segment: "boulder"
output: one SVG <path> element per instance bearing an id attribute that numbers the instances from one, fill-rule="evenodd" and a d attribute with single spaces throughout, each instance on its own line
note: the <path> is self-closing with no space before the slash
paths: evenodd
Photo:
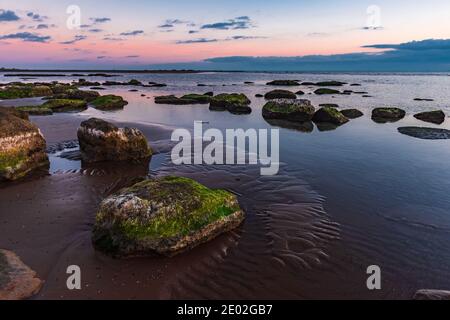
<path id="1" fill-rule="evenodd" d="M 104 111 L 114 110 L 121 109 L 129 103 L 122 98 L 122 97 L 114 95 L 105 95 L 99 97 L 91 102 L 90 104 L 96 109 Z"/>
<path id="2" fill-rule="evenodd" d="M 325 107 L 336 108 L 336 109 L 341 107 L 337 104 L 327 103 L 325 104 L 319 104 L 320 107 Z"/>
<path id="3" fill-rule="evenodd" d="M 39 171 L 44 172 L 48 172 L 49 162 L 46 152 L 46 142 L 40 131 L 35 125 L 28 121 L 18 117 L 13 113 L 0 107 L 0 181 L 12 181 L 20 179 L 32 173 Z"/>
<path id="4" fill-rule="evenodd" d="M 182 95 L 181 99 L 192 100 L 193 100 L 195 104 L 206 104 L 210 103 L 212 95 L 194 94 L 188 94 L 183 96 Z"/>
<path id="5" fill-rule="evenodd" d="M 296 94 L 290 91 L 286 90 L 274 90 L 265 94 L 265 99 L 269 100 L 276 99 L 295 99 L 297 98 Z"/>
<path id="6" fill-rule="evenodd" d="M 325 95 L 336 94 L 340 94 L 340 91 L 332 89 L 325 88 L 321 88 L 314 91 L 315 94 L 318 95 Z"/>
<path id="7" fill-rule="evenodd" d="M 316 112 L 313 117 L 313 121 L 317 123 L 330 123 L 336 125 L 342 125 L 348 122 L 350 120 L 344 116 L 341 112 L 334 108 L 327 107 L 323 107 Z"/>
<path id="8" fill-rule="evenodd" d="M 390 108 L 387 107 L 383 108 L 377 108 L 372 111 L 372 118 L 374 122 L 380 123 L 395 122 L 400 120 L 404 118 L 406 114 L 407 113 L 403 110 L 398 108 Z"/>
<path id="9" fill-rule="evenodd" d="M 179 98 L 173 95 L 161 96 L 159 96 L 155 97 L 155 103 L 159 104 L 180 105 L 206 104 L 210 103 L 211 99 L 211 95 L 192 94 L 188 94 Z"/>
<path id="10" fill-rule="evenodd" d="M 363 116 L 364 114 L 360 111 L 356 109 L 346 109 L 341 111 L 342 114 L 349 119 L 355 119 Z"/>
<path id="11" fill-rule="evenodd" d="M 248 114 L 252 112 L 252 110 L 249 106 L 251 102 L 245 94 L 239 94 L 235 93 L 231 94 L 223 93 L 225 94 L 220 94 L 212 98 L 210 104 L 210 111 L 223 111 L 227 110 L 234 114 Z"/>
<path id="12" fill-rule="evenodd" d="M 438 110 L 438 111 L 425 112 L 414 115 L 415 118 L 419 120 L 421 120 L 425 122 L 428 122 L 436 124 L 442 124 L 445 120 L 445 114 L 442 110 Z"/>
<path id="13" fill-rule="evenodd" d="M 46 96 L 53 95 L 53 92 L 49 86 L 17 83 L 13 85 L 8 85 L 4 88 L 0 88 L 0 99 L 6 100 L 9 99 L 16 99 L 36 97 L 42 97 Z"/>
<path id="14" fill-rule="evenodd" d="M 286 120 L 298 122 L 306 122 L 311 121 L 314 114 L 315 109 L 309 100 L 297 99 L 296 100 L 290 99 L 281 99 L 277 100 L 273 100 L 269 102 L 263 107 L 262 111 L 262 115 L 266 120 L 271 119 Z"/>
<path id="15" fill-rule="evenodd" d="M 77 133 L 80 146 L 81 155 L 84 162 L 91 163 L 107 161 L 136 161 L 147 160 L 152 156 L 152 151 L 147 142 L 146 138 L 138 129 L 132 128 L 120 128 L 101 119 L 92 118 L 81 123 Z"/>
<path id="16" fill-rule="evenodd" d="M 29 298 L 38 293 L 42 286 L 43 282 L 37 277 L 36 273 L 23 263 L 17 255 L 10 251 L 0 249 L 0 300 L 20 300 Z"/>
<path id="17" fill-rule="evenodd" d="M 275 81 L 268 82 L 267 85 L 274 86 L 298 86 L 301 84 L 298 81 L 294 80 L 273 80 Z"/>
<path id="18" fill-rule="evenodd" d="M 94 91 L 83 90 L 75 89 L 68 89 L 70 90 L 66 90 L 64 93 L 58 94 L 53 95 L 55 96 L 50 97 L 50 101 L 52 99 L 60 99 L 79 100 L 85 100 L 86 102 L 90 102 L 98 98 L 100 95 L 98 92 Z"/>
<path id="19" fill-rule="evenodd" d="M 305 95 L 305 92 L 301 90 L 298 91 L 294 94 L 299 95 Z"/>
<path id="20" fill-rule="evenodd" d="M 428 300 L 428 301 L 432 300 L 436 300 L 436 301 L 440 300 L 445 301 L 449 301 L 450 299 L 450 291 L 436 290 L 418 290 L 415 294 L 413 298 L 415 300 Z"/>
<path id="21" fill-rule="evenodd" d="M 201 244 L 209 241 L 224 233 L 236 228 L 244 221 L 245 215 L 239 206 L 236 196 L 224 190 L 212 190 L 188 178 L 175 177 L 171 176 L 158 179 L 144 180 L 105 199 L 101 204 L 97 214 L 93 232 L 93 243 L 95 248 L 105 253 L 119 258 L 161 255 L 170 257 L 191 249 Z"/>
<path id="22" fill-rule="evenodd" d="M 338 86 L 342 86 L 346 84 L 345 82 L 335 81 L 324 81 L 322 82 L 318 82 L 314 84 L 317 86 L 323 87 Z"/>
<path id="23" fill-rule="evenodd" d="M 441 140 L 450 139 L 450 130 L 435 128 L 413 127 L 401 127 L 397 129 L 401 133 L 408 136 L 420 139 L 429 140 Z"/>
<path id="24" fill-rule="evenodd" d="M 51 111 L 56 113 L 65 112 L 78 112 L 83 111 L 87 109 L 87 102 L 83 100 L 69 99 L 53 99 L 48 101 L 41 106 L 38 107 L 42 108 L 44 113 L 47 110 L 51 110 Z"/>

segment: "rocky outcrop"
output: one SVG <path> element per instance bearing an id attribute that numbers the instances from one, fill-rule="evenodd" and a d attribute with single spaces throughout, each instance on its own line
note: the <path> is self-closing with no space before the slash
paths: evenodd
<path id="1" fill-rule="evenodd" d="M 76 100 L 83 100 L 87 102 L 91 102 L 99 97 L 100 95 L 98 92 L 94 91 L 83 90 L 73 89 L 69 89 L 64 92 L 60 94 L 56 94 L 49 98 L 51 99 L 55 99 Z"/>
<path id="2" fill-rule="evenodd" d="M 315 94 L 318 95 L 327 95 L 336 94 L 340 94 L 340 91 L 332 89 L 325 88 L 321 88 L 314 91 Z"/>
<path id="3" fill-rule="evenodd" d="M 374 122 L 380 123 L 395 122 L 400 120 L 404 118 L 406 114 L 407 113 L 403 110 L 398 108 L 390 108 L 384 107 L 386 108 L 377 108 L 372 111 L 372 118 Z"/>
<path id="4" fill-rule="evenodd" d="M 252 112 L 252 110 L 249 106 L 251 102 L 245 94 L 236 94 L 238 93 L 229 94 L 223 93 L 225 94 L 220 94 L 212 98 L 210 104 L 210 111 L 223 111 L 227 110 L 231 113 L 236 114 L 248 114 Z"/>
<path id="5" fill-rule="evenodd" d="M 413 127 L 401 127 L 397 129 L 401 133 L 415 138 L 427 140 L 443 140 L 450 139 L 450 130 L 435 128 Z"/>
<path id="6" fill-rule="evenodd" d="M 101 96 L 94 100 L 90 103 L 93 107 L 99 110 L 106 111 L 116 110 L 121 109 L 129 103 L 122 98 L 122 97 L 114 95 L 104 95 L 106 96 Z"/>
<path id="7" fill-rule="evenodd" d="M 20 83 L 16 83 L 13 85 L 8 85 L 4 88 L 0 88 L 0 99 L 16 99 L 36 97 L 41 97 L 53 95 L 53 92 L 49 86 L 44 85 L 24 84 Z"/>
<path id="8" fill-rule="evenodd" d="M 135 161 L 146 160 L 151 157 L 152 153 L 151 149 L 148 145 L 146 138 L 138 129 L 132 128 L 120 128 L 101 119 L 92 118 L 83 122 L 78 130 L 78 138 L 83 162 L 91 163 L 107 161 Z"/>
<path id="9" fill-rule="evenodd" d="M 93 234 L 93 243 L 96 249 L 113 256 L 123 258 L 128 257 L 162 255 L 170 257 L 191 249 L 237 227 L 243 222 L 245 215 L 239 206 L 236 196 L 224 190 L 212 190 L 190 179 L 177 177 L 165 177 L 158 179 L 145 180 L 129 188 L 126 188 L 107 198 L 103 201 L 97 214 Z"/>
<path id="10" fill-rule="evenodd" d="M 356 109 L 346 109 L 341 111 L 342 114 L 349 119 L 354 119 L 362 117 L 364 114 L 360 111 Z"/>
<path id="11" fill-rule="evenodd" d="M 415 300 L 443 300 L 447 301 L 450 300 L 450 291 L 436 290 L 418 290 L 415 294 L 413 298 Z"/>
<path id="12" fill-rule="evenodd" d="M 422 121 L 437 124 L 442 124 L 445 120 L 445 114 L 442 110 L 438 110 L 438 111 L 425 112 L 414 115 L 415 118 Z"/>
<path id="13" fill-rule="evenodd" d="M 293 80 L 273 80 L 275 81 L 268 82 L 267 85 L 274 86 L 298 86 L 300 85 L 299 81 Z"/>
<path id="14" fill-rule="evenodd" d="M 348 122 L 348 118 L 344 116 L 341 112 L 334 108 L 327 107 L 323 107 L 316 112 L 313 117 L 313 121 L 317 123 L 330 123 L 336 125 L 342 125 Z"/>
<path id="15" fill-rule="evenodd" d="M 298 122 L 306 122 L 311 121 L 315 111 L 315 109 L 309 100 L 297 99 L 298 100 L 286 99 L 280 99 L 278 100 L 273 100 L 269 102 L 263 107 L 262 114 L 265 119 L 271 119 L 286 120 Z"/>
<path id="16" fill-rule="evenodd" d="M 297 98 L 296 94 L 290 91 L 286 90 L 274 90 L 265 94 L 265 99 L 269 100 L 278 99 L 295 99 Z"/>
<path id="17" fill-rule="evenodd" d="M 36 275 L 36 273 L 23 263 L 18 256 L 11 252 L 6 250 L 0 249 L 0 300 L 20 300 L 29 298 L 38 293 L 43 283 Z"/>
<path id="18" fill-rule="evenodd" d="M 49 162 L 46 152 L 46 143 L 44 138 L 39 130 L 35 125 L 28 121 L 18 117 L 12 112 L 0 108 L 0 181 L 12 181 L 17 180 L 37 171 L 48 172 Z"/>

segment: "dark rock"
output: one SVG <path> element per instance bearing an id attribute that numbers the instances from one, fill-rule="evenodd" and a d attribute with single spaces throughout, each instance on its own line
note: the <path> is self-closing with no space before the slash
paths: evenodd
<path id="1" fill-rule="evenodd" d="M 180 105 L 186 105 L 203 104 L 207 104 L 211 101 L 212 97 L 211 96 L 196 94 L 188 94 L 179 98 L 173 95 L 163 96 L 159 96 L 155 97 L 155 103 L 159 104 Z"/>
<path id="2" fill-rule="evenodd" d="M 352 84 L 349 86 L 355 87 L 359 86 L 358 87 L 363 85 L 356 83 L 353 84 Z"/>
<path id="3" fill-rule="evenodd" d="M 206 96 L 213 97 L 214 95 L 214 93 L 212 92 L 207 92 L 203 95 Z"/>
<path id="4" fill-rule="evenodd" d="M 439 110 L 437 111 L 425 112 L 414 115 L 415 118 L 419 120 L 436 124 L 442 124 L 445 120 L 445 115 L 443 111 Z"/>
<path id="5" fill-rule="evenodd" d="M 401 127 L 397 129 L 401 133 L 415 138 L 427 140 L 441 140 L 450 139 L 450 130 L 434 128 L 412 127 Z"/>
<path id="6" fill-rule="evenodd" d="M 264 97 L 264 95 L 262 94 L 256 94 L 255 97 L 260 98 Z"/>
<path id="7" fill-rule="evenodd" d="M 342 125 L 348 122 L 349 121 L 341 112 L 334 108 L 327 107 L 323 107 L 316 112 L 313 117 L 313 121 L 316 123 L 329 123 L 337 125 Z"/>
<path id="8" fill-rule="evenodd" d="M 333 81 L 324 81 L 322 82 L 318 82 L 314 84 L 317 86 L 323 87 L 338 86 L 342 86 L 346 84 L 345 82 Z"/>
<path id="9" fill-rule="evenodd" d="M 93 243 L 96 249 L 115 257 L 120 258 L 163 255 L 171 257 L 178 254 L 196 247 L 238 227 L 245 220 L 245 214 L 240 208 L 236 196 L 224 190 L 212 190 L 190 179 L 171 176 L 158 179 L 144 180 L 105 199 L 101 204 L 96 219 L 93 232 Z"/>
<path id="10" fill-rule="evenodd" d="M 328 103 L 326 104 L 319 104 L 320 107 L 324 107 L 335 108 L 336 108 L 336 109 L 341 107 L 337 104 Z"/>
<path id="11" fill-rule="evenodd" d="M 300 90 L 295 93 L 297 95 L 304 95 L 305 93 L 306 92 Z"/>
<path id="12" fill-rule="evenodd" d="M 274 90 L 265 94 L 265 99 L 269 100 L 276 99 L 295 99 L 297 98 L 296 94 L 290 91 L 286 90 Z"/>
<path id="13" fill-rule="evenodd" d="M 301 85 L 306 86 L 313 86 L 317 85 L 313 82 L 304 82 L 302 83 L 301 84 Z"/>
<path id="14" fill-rule="evenodd" d="M 404 118 L 406 114 L 404 110 L 397 108 L 377 108 L 372 111 L 372 118 L 374 122 L 380 123 L 395 122 L 400 120 Z"/>
<path id="15" fill-rule="evenodd" d="M 239 94 L 233 93 L 234 94 L 229 94 L 223 93 L 225 94 L 220 94 L 212 98 L 210 104 L 210 111 L 223 111 L 227 110 L 234 114 L 248 114 L 252 112 L 252 110 L 249 106 L 251 102 L 248 97 L 243 94 Z"/>
<path id="16" fill-rule="evenodd" d="M 313 92 L 317 95 L 325 95 L 336 94 L 340 94 L 340 91 L 332 89 L 324 88 L 320 88 L 322 89 L 318 89 L 315 91 Z"/>
<path id="17" fill-rule="evenodd" d="M 356 109 L 346 109 L 341 111 L 342 114 L 349 119 L 355 119 L 363 116 L 364 114 L 360 111 Z"/>
<path id="18" fill-rule="evenodd" d="M 306 122 L 311 121 L 314 114 L 315 108 L 311 104 L 310 100 L 305 100 L 297 99 L 299 100 L 287 99 L 280 99 L 278 100 L 273 100 L 269 102 L 263 107 L 262 114 L 265 119 L 277 119 L 293 121 L 298 122 Z"/>
<path id="19" fill-rule="evenodd" d="M 267 85 L 274 86 L 298 86 L 301 84 L 298 81 L 294 80 L 273 80 L 275 81 L 268 82 Z"/>
<path id="20" fill-rule="evenodd" d="M 305 133 L 309 133 L 313 132 L 314 128 L 314 124 L 310 121 L 300 122 L 293 121 L 280 119 L 268 119 L 268 118 L 264 120 L 271 125 L 275 127 L 297 131 Z"/>
<path id="21" fill-rule="evenodd" d="M 420 98 L 415 98 L 414 101 L 420 101 L 433 102 L 434 100 L 435 99 L 430 99 L 424 98 L 426 99 Z"/>
<path id="22" fill-rule="evenodd" d="M 57 94 L 53 95 L 50 99 L 56 99 L 77 100 L 85 100 L 86 102 L 90 102 L 94 100 L 100 96 L 99 92 L 93 91 L 82 90 L 74 89 L 69 89 L 64 92 L 65 93 Z"/>
<path id="23" fill-rule="evenodd" d="M 101 96 L 91 102 L 91 105 L 96 109 L 104 111 L 115 110 L 121 109 L 129 103 L 122 98 L 122 97 L 114 95 L 104 95 L 106 96 Z"/>

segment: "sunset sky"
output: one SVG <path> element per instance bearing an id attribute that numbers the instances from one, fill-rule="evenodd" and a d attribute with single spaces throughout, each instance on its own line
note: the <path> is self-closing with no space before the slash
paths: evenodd
<path id="1" fill-rule="evenodd" d="M 106 0 L 89 1 L 85 0 L 56 1 L 44 0 L 0 0 L 0 67 L 43 68 L 84 68 L 88 67 L 105 68 L 144 68 L 154 65 L 183 65 L 219 57 L 296 57 L 314 55 L 328 56 L 355 53 L 369 53 L 395 49 L 375 45 L 393 45 L 428 39 L 450 39 L 450 0 L 410 1 L 352 1 L 348 0 L 322 1 L 281 0 L 276 2 L 248 0 L 206 1 L 196 0 L 148 1 L 130 0 L 126 1 Z M 67 21 L 72 16 L 66 12 L 70 5 L 77 5 L 81 13 L 81 28 L 67 28 Z M 379 14 L 373 9 L 372 5 L 379 6 Z"/>

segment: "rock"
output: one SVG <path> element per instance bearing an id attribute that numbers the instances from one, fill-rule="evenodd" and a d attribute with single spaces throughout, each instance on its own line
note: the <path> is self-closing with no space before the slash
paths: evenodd
<path id="1" fill-rule="evenodd" d="M 360 111 L 356 109 L 346 109 L 341 111 L 342 114 L 349 119 L 355 119 L 363 116 L 364 114 Z"/>
<path id="2" fill-rule="evenodd" d="M 338 86 L 342 86 L 346 84 L 345 82 L 333 81 L 326 81 L 322 82 L 318 82 L 314 84 L 317 86 L 323 87 Z"/>
<path id="3" fill-rule="evenodd" d="M 130 160 L 134 161 L 145 160 L 151 157 L 152 151 L 148 145 L 145 137 L 138 129 L 132 128 L 119 128 L 112 124 L 100 119 L 92 118 L 82 122 L 77 134 L 80 146 L 81 155 L 84 162 L 90 163 L 106 161 L 126 161 Z"/>
<path id="4" fill-rule="evenodd" d="M 435 99 L 423 98 L 415 98 L 414 101 L 420 101 L 433 102 L 434 100 Z"/>
<path id="5" fill-rule="evenodd" d="M 53 111 L 49 108 L 48 108 L 41 106 L 23 106 L 19 107 L 16 107 L 16 109 L 29 115 L 34 116 L 43 116 L 52 115 L 53 113 Z"/>
<path id="6" fill-rule="evenodd" d="M 127 91 L 131 92 L 139 92 L 139 90 L 135 89 L 131 89 Z"/>
<path id="7" fill-rule="evenodd" d="M 306 86 L 314 86 L 317 85 L 313 82 L 302 82 L 301 85 Z"/>
<path id="8" fill-rule="evenodd" d="M 439 110 L 437 111 L 425 112 L 414 115 L 415 118 L 419 120 L 436 124 L 441 124 L 445 121 L 445 117 L 446 117 L 443 111 Z"/>
<path id="9" fill-rule="evenodd" d="M 325 95 L 336 94 L 340 94 L 340 91 L 332 89 L 324 88 L 320 88 L 322 89 L 318 89 L 315 91 L 313 92 L 317 95 Z"/>
<path id="10" fill-rule="evenodd" d="M 154 84 L 150 84 L 149 87 L 158 88 L 167 87 L 167 84 L 159 83 L 152 83 Z"/>
<path id="11" fill-rule="evenodd" d="M 6 100 L 9 99 L 16 99 L 36 97 L 42 97 L 46 96 L 53 95 L 53 92 L 49 86 L 17 83 L 13 85 L 8 85 L 4 88 L 0 88 L 0 99 Z"/>
<path id="12" fill-rule="evenodd" d="M 281 99 L 277 100 L 273 100 L 269 102 L 263 107 L 262 112 L 262 116 L 266 119 L 271 119 L 286 120 L 298 122 L 306 122 L 311 121 L 314 114 L 315 108 L 311 104 L 310 100 L 304 100 L 298 99 L 294 100 L 288 99 Z"/>
<path id="13" fill-rule="evenodd" d="M 245 214 L 240 208 L 236 196 L 224 190 L 212 190 L 188 178 L 172 177 L 165 177 L 158 179 L 145 180 L 131 187 L 123 189 L 117 193 L 105 199 L 101 204 L 96 219 L 93 232 L 93 243 L 96 249 L 113 256 L 123 258 L 129 257 L 163 255 L 171 257 L 212 240 L 222 234 L 238 227 L 245 218 Z"/>
<path id="14" fill-rule="evenodd" d="M 326 104 L 319 104 L 320 107 L 325 107 L 336 108 L 336 109 L 341 107 L 337 104 L 328 103 Z"/>
<path id="15" fill-rule="evenodd" d="M 397 129 L 400 133 L 416 138 L 427 140 L 441 140 L 450 139 L 450 130 L 435 128 L 413 127 L 401 127 Z"/>
<path id="16" fill-rule="evenodd" d="M 105 88 L 101 87 L 91 87 L 90 90 L 97 91 L 98 90 L 102 91 L 103 90 L 107 90 Z"/>
<path id="17" fill-rule="evenodd" d="M 313 132 L 314 128 L 314 124 L 310 121 L 303 122 L 299 122 L 287 120 L 279 119 L 268 119 L 268 118 L 264 120 L 272 126 L 301 132 L 305 133 L 309 133 Z"/>
<path id="18" fill-rule="evenodd" d="M 192 100 L 197 104 L 206 104 L 210 103 L 211 99 L 211 97 L 210 95 L 194 94 L 188 94 L 183 96 L 182 95 L 181 99 Z"/>
<path id="19" fill-rule="evenodd" d="M 211 100 L 211 96 L 196 94 L 188 94 L 179 98 L 173 95 L 163 96 L 159 96 L 155 97 L 155 103 L 159 104 L 180 105 L 185 105 L 204 104 L 208 104 Z"/>
<path id="20" fill-rule="evenodd" d="M 245 81 L 244 84 L 254 84 L 254 82 L 250 81 Z"/>
<path id="21" fill-rule="evenodd" d="M 349 121 L 341 112 L 334 108 L 327 107 L 323 107 L 316 112 L 313 117 L 313 121 L 317 123 L 329 123 L 337 125 L 342 125 L 348 122 Z"/>
<path id="22" fill-rule="evenodd" d="M 214 93 L 212 92 L 207 92 L 203 95 L 207 96 L 212 97 L 214 96 Z"/>
<path id="23" fill-rule="evenodd" d="M 377 108 L 372 111 L 372 118 L 374 122 L 380 123 L 395 122 L 400 120 L 404 118 L 406 114 L 407 113 L 403 110 L 398 108 Z"/>
<path id="24" fill-rule="evenodd" d="M 12 115 L 24 120 L 29 121 L 29 117 L 28 113 L 23 111 L 16 107 L 0 107 L 1 108 L 0 111 L 7 112 L 8 112 Z"/>
<path id="25" fill-rule="evenodd" d="M 223 93 L 225 94 L 220 94 L 212 98 L 210 104 L 210 111 L 223 111 L 227 110 L 234 114 L 248 114 L 252 112 L 252 110 L 249 106 L 251 102 L 245 94 L 236 94 L 238 93 L 229 94 Z"/>
<path id="26" fill-rule="evenodd" d="M 50 97 L 50 101 L 52 99 L 61 99 L 80 100 L 85 100 L 86 102 L 90 102 L 94 100 L 100 96 L 99 92 L 93 91 L 82 90 L 76 89 L 68 89 L 70 90 L 66 90 L 64 93 L 58 94 L 53 95 L 55 96 Z"/>
<path id="27" fill-rule="evenodd" d="M 12 252 L 6 250 L 0 249 L 0 300 L 20 300 L 29 298 L 38 293 L 44 283 L 37 277 L 36 273 L 23 263 L 19 257 Z"/>
<path id="28" fill-rule="evenodd" d="M 129 81 L 128 84 L 128 85 L 135 86 L 142 86 L 143 84 L 143 83 L 135 79 L 133 79 Z"/>
<path id="29" fill-rule="evenodd" d="M 49 94 L 49 96 L 55 94 L 55 95 L 62 94 L 69 90 L 76 90 L 78 89 L 74 86 L 70 84 L 53 83 L 50 87 L 53 93 L 51 94 Z"/>
<path id="30" fill-rule="evenodd" d="M 304 91 L 300 90 L 295 93 L 297 95 L 303 95 L 306 93 Z"/>
<path id="31" fill-rule="evenodd" d="M 29 121 L 19 118 L 13 112 L 0 108 L 0 181 L 12 181 L 20 179 L 32 173 L 40 171 L 43 172 L 48 172 L 49 162 L 46 152 L 46 141 L 37 127 Z"/>
<path id="32" fill-rule="evenodd" d="M 122 98 L 122 97 L 114 95 L 104 95 L 106 96 L 101 96 L 91 102 L 91 105 L 96 109 L 104 111 L 121 109 L 129 103 Z"/>
<path id="33" fill-rule="evenodd" d="M 92 87 L 98 86 L 102 85 L 98 82 L 91 82 L 84 79 L 79 79 L 78 82 L 73 82 L 73 85 L 79 87 Z"/>
<path id="34" fill-rule="evenodd" d="M 274 90 L 265 94 L 265 99 L 269 100 L 276 99 L 295 99 L 297 98 L 296 94 L 290 91 L 286 90 Z"/>
<path id="35" fill-rule="evenodd" d="M 267 85 L 274 86 L 298 86 L 301 84 L 298 81 L 294 80 L 273 80 L 275 81 L 268 82 Z"/>
<path id="36" fill-rule="evenodd" d="M 351 84 L 350 86 L 354 87 L 358 87 L 363 85 L 356 83 Z"/>
<path id="37" fill-rule="evenodd" d="M 256 94 L 255 97 L 259 98 L 263 98 L 265 96 L 262 94 Z"/>
<path id="38" fill-rule="evenodd" d="M 418 290 L 415 294 L 413 298 L 413 300 L 450 300 L 450 291 L 436 290 Z"/>
<path id="39" fill-rule="evenodd" d="M 43 112 L 46 112 L 45 109 L 49 109 L 53 112 L 78 112 L 83 111 L 87 109 L 87 102 L 83 100 L 69 99 L 54 99 L 48 101 L 41 106 L 40 107 L 44 109 Z"/>

